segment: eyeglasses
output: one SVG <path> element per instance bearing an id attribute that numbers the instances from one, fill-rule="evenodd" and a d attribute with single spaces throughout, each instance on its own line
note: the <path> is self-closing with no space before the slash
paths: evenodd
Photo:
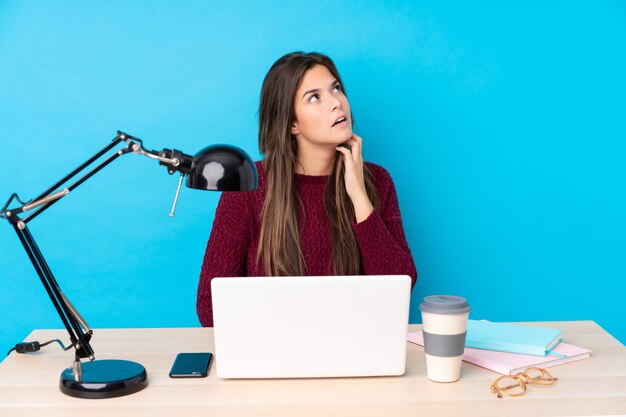
<path id="1" fill-rule="evenodd" d="M 491 392 L 497 394 L 497 398 L 502 398 L 503 394 L 514 397 L 523 395 L 526 391 L 527 384 L 530 384 L 545 387 L 551 386 L 559 379 L 552 376 L 549 372 L 544 369 L 536 367 L 530 367 L 520 373 L 510 376 L 504 376 L 497 378 L 490 387 Z"/>

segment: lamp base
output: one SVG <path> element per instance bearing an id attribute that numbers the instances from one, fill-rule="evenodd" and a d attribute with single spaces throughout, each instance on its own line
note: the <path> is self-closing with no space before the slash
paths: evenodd
<path id="1" fill-rule="evenodd" d="M 82 363 L 82 376 L 80 381 L 76 381 L 74 377 L 72 368 L 66 369 L 62 372 L 59 385 L 61 392 L 72 397 L 93 399 L 110 398 L 128 395 L 138 392 L 148 385 L 147 374 L 145 368 L 138 363 L 124 360 L 97 360 L 94 361 Z"/>

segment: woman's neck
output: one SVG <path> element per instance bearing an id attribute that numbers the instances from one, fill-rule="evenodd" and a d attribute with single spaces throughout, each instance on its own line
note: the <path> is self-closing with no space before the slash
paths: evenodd
<path id="1" fill-rule="evenodd" d="M 296 173 L 301 174 L 314 176 L 329 175 L 332 173 L 337 151 L 334 149 L 334 145 L 321 147 L 313 146 L 309 143 L 303 144 L 299 143 L 298 145 Z"/>

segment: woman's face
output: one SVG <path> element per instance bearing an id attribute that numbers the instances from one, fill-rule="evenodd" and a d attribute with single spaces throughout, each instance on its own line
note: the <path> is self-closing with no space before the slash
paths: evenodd
<path id="1" fill-rule="evenodd" d="M 303 140 L 318 145 L 330 145 L 335 146 L 349 140 L 352 136 L 352 123 L 349 103 L 338 81 L 324 65 L 317 65 L 305 72 L 300 85 L 296 92 L 294 105 L 296 120 L 292 126 L 291 132 L 299 142 Z"/>

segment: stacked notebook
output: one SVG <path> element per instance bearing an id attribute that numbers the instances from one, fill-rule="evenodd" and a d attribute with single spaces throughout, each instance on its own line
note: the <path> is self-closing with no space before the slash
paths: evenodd
<path id="1" fill-rule="evenodd" d="M 562 332 L 560 329 L 548 328 L 491 322 L 483 320 L 479 321 L 473 320 L 468 320 L 467 329 L 466 347 L 530 355 L 545 356 L 551 352 L 562 340 L 561 336 Z"/>
<path id="2" fill-rule="evenodd" d="M 513 375 L 529 367 L 534 366 L 545 368 L 583 359 L 590 357 L 590 350 L 561 342 L 561 330 L 557 329 L 469 320 L 468 325 L 466 342 L 463 360 L 505 375 Z M 421 331 L 408 334 L 407 340 L 423 346 L 423 335 Z"/>

